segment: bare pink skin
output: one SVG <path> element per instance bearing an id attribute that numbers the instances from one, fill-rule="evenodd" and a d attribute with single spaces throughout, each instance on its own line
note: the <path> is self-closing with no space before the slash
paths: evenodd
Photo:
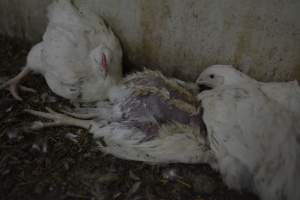
<path id="1" fill-rule="evenodd" d="M 105 76 L 106 78 L 108 71 L 108 67 L 106 58 L 105 54 L 102 54 L 101 65 L 104 70 Z"/>

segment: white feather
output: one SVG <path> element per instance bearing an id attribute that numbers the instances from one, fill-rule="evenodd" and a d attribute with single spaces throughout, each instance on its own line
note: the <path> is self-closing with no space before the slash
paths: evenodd
<path id="1" fill-rule="evenodd" d="M 264 83 L 258 82 L 245 75 L 240 76 L 241 72 L 237 73 L 229 67 L 223 67 L 217 66 L 204 71 L 206 74 L 199 75 L 200 83 L 209 82 L 209 86 L 214 86 L 213 90 L 205 91 L 198 96 L 204 109 L 203 119 L 207 127 L 209 141 L 210 145 L 216 156 L 218 163 L 218 168 L 222 174 L 225 181 L 230 187 L 251 189 L 259 195 L 264 200 L 272 199 L 275 200 L 284 199 L 293 200 L 300 199 L 300 193 L 298 186 L 300 183 L 300 147 L 299 134 L 300 136 L 299 105 L 299 87 L 295 82 L 283 83 Z M 209 76 L 214 73 L 213 79 L 218 79 L 215 83 Z M 222 85 L 220 81 L 223 80 Z"/>
<path id="2" fill-rule="evenodd" d="M 199 84 L 207 85 L 213 88 L 223 86 L 232 86 L 242 84 L 250 84 L 260 90 L 269 98 L 270 98 L 286 108 L 296 114 L 300 117 L 300 89 L 299 85 L 297 81 L 281 82 L 261 82 L 257 81 L 246 75 L 229 65 L 214 65 L 209 67 L 200 74 L 196 82 Z M 209 78 L 212 74 L 215 78 Z"/>
<path id="3" fill-rule="evenodd" d="M 29 54 L 27 64 L 29 68 L 44 75 L 47 82 L 52 91 L 61 96 L 72 100 L 89 101 L 103 100 L 108 97 L 108 90 L 119 82 L 122 76 L 122 50 L 119 42 L 111 30 L 105 24 L 101 18 L 86 8 L 78 8 L 69 0 L 59 0 L 53 2 L 48 9 L 48 16 L 49 22 L 45 33 L 43 37 L 43 41 L 34 47 Z M 108 76 L 104 77 L 100 67 L 100 61 L 102 54 L 106 54 L 108 65 Z"/>

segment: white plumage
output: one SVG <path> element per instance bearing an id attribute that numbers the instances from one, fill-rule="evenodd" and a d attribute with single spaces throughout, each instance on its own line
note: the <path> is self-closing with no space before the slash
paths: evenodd
<path id="1" fill-rule="evenodd" d="M 100 102 L 97 109 L 91 114 L 96 114 L 96 119 L 92 120 L 82 120 L 71 118 L 65 115 L 54 113 L 50 114 L 29 110 L 30 113 L 46 118 L 54 120 L 54 123 L 50 123 L 49 126 L 58 125 L 70 125 L 82 127 L 90 130 L 93 134 L 95 138 L 101 139 L 99 143 L 102 151 L 124 159 L 141 161 L 155 163 L 160 163 L 181 162 L 185 163 L 208 162 L 213 158 L 206 143 L 205 136 L 205 128 L 198 122 L 201 118 L 201 109 L 197 110 L 196 98 L 189 91 L 178 84 L 177 80 L 167 78 L 158 72 L 148 71 L 134 74 L 129 76 L 123 81 L 123 85 L 112 90 L 111 98 L 111 103 Z M 88 117 L 85 115 L 76 115 L 68 113 L 77 117 Z M 48 124 L 39 124 L 39 128 L 48 126 Z"/>
<path id="2" fill-rule="evenodd" d="M 299 115 L 300 111 L 299 102 L 299 88 L 295 82 L 285 83 L 262 83 L 254 80 L 230 66 L 212 66 L 203 72 L 197 80 L 198 84 L 203 84 L 211 87 L 214 89 L 201 93 L 198 97 L 202 104 L 204 110 L 203 115 L 203 120 L 206 125 L 210 147 L 214 153 L 218 162 L 217 168 L 221 173 L 226 183 L 230 186 L 238 189 L 243 188 L 251 189 L 259 195 L 264 200 L 277 200 L 282 199 L 295 200 L 300 199 L 300 192 L 299 188 L 300 180 L 300 126 Z"/>
<path id="3" fill-rule="evenodd" d="M 10 85 L 12 94 L 17 98 L 20 99 L 16 91 L 16 84 L 31 70 L 39 73 L 43 75 L 52 91 L 57 94 L 68 99 L 82 101 L 93 101 L 106 99 L 109 89 L 118 83 L 122 76 L 122 50 L 118 40 L 110 28 L 107 27 L 102 19 L 91 11 L 83 6 L 79 8 L 74 5 L 71 0 L 59 0 L 53 2 L 48 8 L 48 15 L 49 23 L 43 37 L 43 41 L 34 46 L 29 53 L 26 66 L 22 73 L 4 85 L 5 86 Z"/>
<path id="4" fill-rule="evenodd" d="M 297 86 L 291 83 L 272 83 L 269 88 L 283 88 L 283 92 L 272 93 L 265 83 L 260 83 L 254 80 L 231 67 L 215 66 L 209 68 L 202 73 L 197 80 L 198 84 L 204 84 L 213 88 L 198 95 L 200 102 L 199 108 L 193 95 L 176 80 L 167 78 L 157 72 L 147 71 L 129 76 L 124 80 L 123 84 L 112 90 L 110 94 L 110 103 L 100 102 L 96 111 L 96 118 L 92 120 L 81 120 L 77 117 L 88 117 L 88 115 L 78 115 L 67 113 L 75 118 L 49 110 L 50 113 L 28 110 L 27 112 L 54 121 L 49 123 L 40 123 L 34 128 L 42 128 L 50 126 L 65 125 L 77 126 L 88 129 L 99 139 L 102 151 L 124 159 L 161 163 L 172 162 L 183 162 L 187 163 L 204 162 L 219 170 L 228 186 L 238 189 L 246 188 L 258 194 L 262 200 L 298 200 L 300 196 L 300 191 L 298 187 L 300 180 L 300 126 L 298 105 L 296 99 L 299 97 L 287 98 L 286 94 L 293 95 L 288 90 L 289 84 L 297 91 Z"/>
<path id="5" fill-rule="evenodd" d="M 248 84 L 252 85 L 263 92 L 265 95 L 296 114 L 300 115 L 300 88 L 298 83 L 296 80 L 287 82 L 261 82 L 257 81 L 237 70 L 229 65 L 213 65 L 208 68 L 202 72 L 195 82 L 200 85 L 204 84 L 212 88 L 223 86 L 229 86 L 243 84 Z"/>

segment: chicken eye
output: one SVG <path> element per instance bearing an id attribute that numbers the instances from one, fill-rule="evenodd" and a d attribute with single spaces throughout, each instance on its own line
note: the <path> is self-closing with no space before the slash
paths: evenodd
<path id="1" fill-rule="evenodd" d="M 209 77 L 212 79 L 215 77 L 212 73 Z"/>

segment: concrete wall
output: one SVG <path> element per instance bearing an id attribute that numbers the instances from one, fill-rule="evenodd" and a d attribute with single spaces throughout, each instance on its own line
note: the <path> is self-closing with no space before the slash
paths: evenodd
<path id="1" fill-rule="evenodd" d="M 219 63 L 232 64 L 251 75 L 261 80 L 282 80 L 300 78 L 300 0 L 294 0 L 183 0 L 74 0 L 78 5 L 86 3 L 95 11 L 102 15 L 120 38 L 125 50 L 127 59 L 135 65 L 162 69 L 169 74 L 188 79 L 194 79 L 201 70 L 209 65 Z M 39 41 L 46 25 L 45 8 L 52 0 L 0 0 L 0 33 L 24 37 L 35 42 Z"/>

